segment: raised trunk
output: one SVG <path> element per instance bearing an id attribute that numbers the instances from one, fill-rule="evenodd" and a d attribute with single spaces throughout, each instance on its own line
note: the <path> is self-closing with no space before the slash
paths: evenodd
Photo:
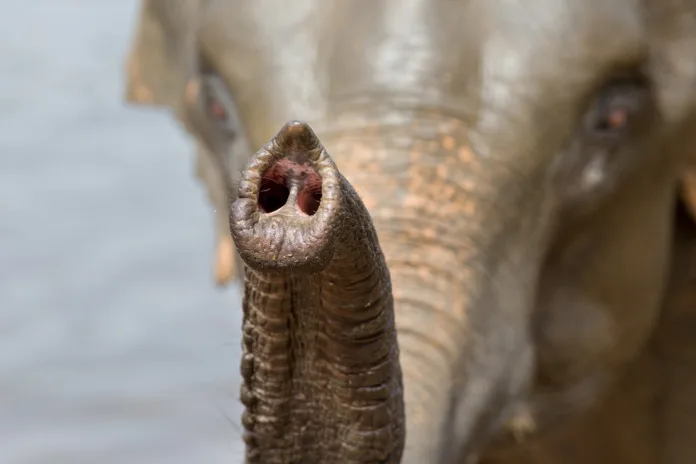
<path id="1" fill-rule="evenodd" d="M 330 127 L 319 133 L 360 198 L 323 152 L 308 128 L 299 124 L 287 127 L 249 164 L 231 220 L 235 242 L 249 268 L 245 290 L 244 416 L 250 461 L 276 462 L 399 462 L 403 437 L 402 400 L 407 420 L 403 464 L 458 462 L 514 416 L 516 401 L 523 396 L 531 375 L 532 354 L 528 326 L 538 250 L 539 215 L 528 209 L 541 205 L 525 177 L 493 162 L 484 162 L 470 150 L 464 122 L 435 112 L 387 112 L 370 123 L 361 111 L 332 118 Z M 314 187 L 312 171 L 297 166 L 313 166 L 323 185 L 321 202 L 314 216 L 306 199 Z M 362 379 L 369 388 L 349 379 L 347 372 L 371 373 Z M 372 225 L 373 221 L 389 270 L 385 266 Z M 398 347 L 392 321 L 392 288 Z M 403 371 L 403 400 L 400 381 Z"/>
<path id="2" fill-rule="evenodd" d="M 243 377 L 242 400 L 246 408 L 243 418 L 248 462 L 276 463 L 305 462 L 400 462 L 404 440 L 403 399 L 389 274 L 367 210 L 307 125 L 295 121 L 284 126 L 274 139 L 255 155 L 244 174 L 231 216 L 233 238 L 247 267 L 243 305 L 244 312 L 242 373 Z"/>
<path id="3" fill-rule="evenodd" d="M 403 374 L 407 431 L 403 463 L 456 463 L 516 415 L 515 402 L 522 397 L 530 379 L 533 356 L 528 325 L 540 238 L 536 232 L 543 224 L 533 210 L 539 206 L 537 185 L 500 164 L 484 160 L 470 149 L 465 122 L 437 111 L 385 109 L 381 114 L 373 109 L 365 112 L 363 107 L 334 118 L 328 130 L 317 130 L 339 166 L 368 207 L 385 254 L 392 281 L 401 366 Z"/>

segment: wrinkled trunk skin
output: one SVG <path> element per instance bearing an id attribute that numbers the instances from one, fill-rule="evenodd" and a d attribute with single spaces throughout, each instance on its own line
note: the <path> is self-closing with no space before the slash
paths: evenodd
<path id="1" fill-rule="evenodd" d="M 345 190 L 353 192 L 345 179 L 350 179 L 368 210 L 351 194 L 354 204 L 340 204 L 346 223 L 371 231 L 373 220 L 389 270 L 384 266 L 372 231 L 356 243 L 357 233 L 330 221 L 326 179 L 319 210 L 309 218 L 293 210 L 300 187 L 290 193 L 285 207 L 270 215 L 259 212 L 256 200 L 269 157 L 279 156 L 287 128 L 250 164 L 231 216 L 232 233 L 248 270 L 245 287 L 245 340 L 243 401 L 249 407 L 243 421 L 248 430 L 249 462 L 311 462 L 320 457 L 338 462 L 378 462 L 382 459 L 396 459 L 401 430 L 399 387 L 382 390 L 392 396 L 382 400 L 390 413 L 364 409 L 359 421 L 350 417 L 328 386 L 343 380 L 349 358 L 369 369 L 383 368 L 385 373 L 369 381 L 385 385 L 399 370 L 398 360 L 379 351 L 394 343 L 390 299 L 380 319 L 369 315 L 372 347 L 353 351 L 355 345 L 365 344 L 364 337 L 353 330 L 356 322 L 338 316 L 327 301 L 341 301 L 345 307 L 362 308 L 391 276 L 392 285 L 381 290 L 380 298 L 388 299 L 393 288 L 407 426 L 403 463 L 446 463 L 462 461 L 514 412 L 504 408 L 525 392 L 533 360 L 522 303 L 532 298 L 534 271 L 528 265 L 537 249 L 533 240 L 539 221 L 517 221 L 516 210 L 540 205 L 509 170 L 493 165 L 482 168 L 478 156 L 468 148 L 465 123 L 435 111 L 406 113 L 394 125 L 347 113 L 319 132 L 345 176 L 340 178 Z M 345 335 L 343 343 L 333 345 L 337 357 L 332 361 L 314 355 L 332 351 L 305 340 L 332 339 L 331 328 Z M 344 392 L 352 397 L 365 393 L 352 382 Z M 504 195 L 494 186 L 502 182 L 509 186 Z M 347 436 L 367 424 L 358 439 Z M 343 287 L 325 285 L 328 276 Z M 334 290 L 331 300 L 319 291 Z M 494 313 L 476 308 L 499 307 Z M 390 420 L 395 429 L 383 429 Z"/>
<path id="2" fill-rule="evenodd" d="M 401 460 L 404 438 L 403 398 L 389 274 L 369 214 L 351 186 L 341 174 L 308 125 L 291 121 L 252 158 L 240 184 L 239 197 L 231 211 L 231 231 L 246 267 L 243 307 L 242 401 L 246 408 L 243 418 L 247 448 L 246 462 L 273 463 L 373 462 L 397 463 Z"/>
<path id="3" fill-rule="evenodd" d="M 535 262 L 543 236 L 536 229 L 545 225 L 533 208 L 542 207 L 531 182 L 504 166 L 485 160 L 469 148 L 467 123 L 436 109 L 415 109 L 383 114 L 358 110 L 333 119 L 331 127 L 318 132 L 339 166 L 366 204 L 374 221 L 392 278 L 401 366 L 403 374 L 407 429 L 404 463 L 457 463 L 463 461 L 515 412 L 505 407 L 524 395 L 533 365 L 526 309 L 534 295 Z"/>

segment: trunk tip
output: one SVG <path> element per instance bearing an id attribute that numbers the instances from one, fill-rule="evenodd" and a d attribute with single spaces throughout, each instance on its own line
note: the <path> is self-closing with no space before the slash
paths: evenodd
<path id="1" fill-rule="evenodd" d="M 242 175 L 239 185 L 238 195 L 230 210 L 230 228 L 236 248 L 247 267 L 256 270 L 291 270 L 295 272 L 319 272 L 327 266 L 333 254 L 334 243 L 342 220 L 342 179 L 336 167 L 311 127 L 303 121 L 288 121 L 273 138 L 250 159 Z"/>
<path id="2" fill-rule="evenodd" d="M 298 163 L 314 162 L 318 159 L 322 149 L 320 141 L 310 125 L 303 121 L 299 120 L 291 120 L 286 123 L 273 138 L 271 145 L 271 150 L 277 155 L 288 158 Z"/>

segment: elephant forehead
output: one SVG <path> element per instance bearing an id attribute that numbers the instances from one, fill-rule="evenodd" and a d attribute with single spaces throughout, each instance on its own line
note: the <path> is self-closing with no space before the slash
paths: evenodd
<path id="1" fill-rule="evenodd" d="M 538 0 L 525 2 L 518 0 L 503 0 L 495 2 L 486 2 L 484 14 L 488 20 L 486 39 L 481 50 L 484 78 L 483 83 L 499 84 L 532 77 L 542 85 L 546 85 L 545 81 L 565 76 L 577 78 L 583 75 L 592 76 L 621 62 L 632 62 L 645 53 L 645 31 L 641 7 L 636 0 L 617 0 L 610 2 L 601 2 L 597 0 Z"/>
<path id="2" fill-rule="evenodd" d="M 495 144 L 471 142 L 481 155 L 535 150 L 538 146 L 557 145 L 563 136 L 571 131 L 578 115 L 596 89 L 615 72 L 638 65 L 647 54 L 647 45 L 642 11 L 635 0 L 617 0 L 613 2 L 601 2 L 597 0 L 537 0 L 530 2 L 514 0 L 503 0 L 495 2 L 486 2 L 481 12 L 487 23 L 483 28 L 485 34 L 480 51 L 480 85 L 474 139 L 481 133 L 490 139 L 495 133 Z M 521 141 L 529 145 L 520 148 Z M 510 146 L 517 146 L 517 150 L 510 150 Z"/>

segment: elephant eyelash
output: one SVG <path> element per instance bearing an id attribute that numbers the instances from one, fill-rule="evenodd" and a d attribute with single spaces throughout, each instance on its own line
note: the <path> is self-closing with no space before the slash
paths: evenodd
<path id="1" fill-rule="evenodd" d="M 587 130 L 593 138 L 606 141 L 619 141 L 628 134 L 634 125 L 635 120 L 639 118 L 648 105 L 649 97 L 649 89 L 644 79 L 624 79 L 612 82 L 604 87 L 601 91 L 588 115 L 587 121 Z"/>

